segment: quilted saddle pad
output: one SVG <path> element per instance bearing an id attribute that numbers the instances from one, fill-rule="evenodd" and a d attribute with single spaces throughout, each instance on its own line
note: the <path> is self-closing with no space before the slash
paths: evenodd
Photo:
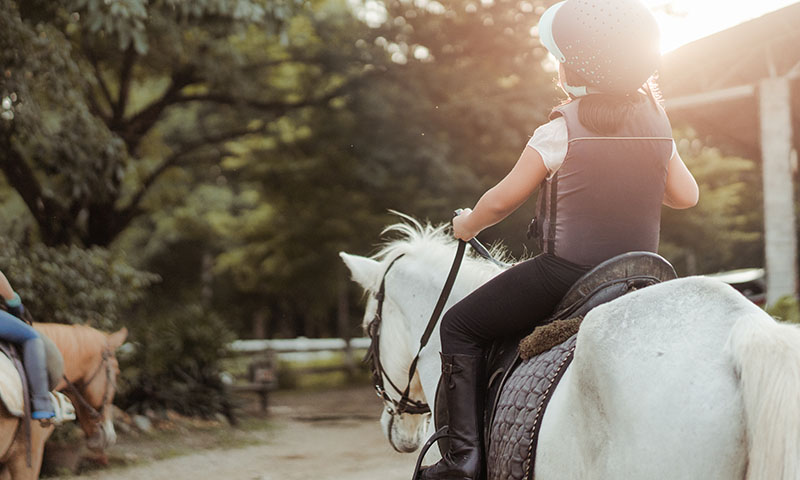
<path id="1" fill-rule="evenodd" d="M 533 478 L 533 461 L 535 457 L 535 435 L 542 420 L 547 400 L 572 358 L 577 336 L 573 335 L 565 342 L 549 350 L 522 362 L 509 375 L 498 398 L 488 440 L 487 467 L 489 480 L 525 480 Z"/>

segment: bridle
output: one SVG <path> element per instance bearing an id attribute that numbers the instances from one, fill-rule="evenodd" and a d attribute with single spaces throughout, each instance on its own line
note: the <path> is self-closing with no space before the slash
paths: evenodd
<path id="1" fill-rule="evenodd" d="M 115 356 L 109 348 L 103 350 L 101 362 L 93 373 L 87 380 L 80 383 L 83 386 L 88 386 L 100 373 L 105 366 L 106 384 L 101 405 L 99 409 L 93 407 L 80 392 L 77 386 L 64 375 L 63 377 L 67 385 L 66 389 L 73 395 L 78 402 L 88 413 L 92 420 L 97 421 L 101 420 L 107 403 L 110 397 L 112 388 L 115 388 L 110 359 Z"/>
<path id="2" fill-rule="evenodd" d="M 368 325 L 367 333 L 371 341 L 364 361 L 370 363 L 374 387 L 378 396 L 393 406 L 389 408 L 392 413 L 426 414 L 430 412 L 430 407 L 422 401 L 414 400 L 409 397 L 410 383 L 402 390 L 395 384 L 387 374 L 380 360 L 380 331 L 382 320 L 383 305 L 385 298 L 385 281 L 389 271 L 396 261 L 404 255 L 400 255 L 390 263 L 384 274 L 379 290 L 375 296 L 378 303 L 375 315 Z M 390 385 L 401 397 L 399 402 L 387 394 L 384 382 L 384 377 Z M 409 376 L 413 377 L 413 370 L 409 368 Z"/>
<path id="3" fill-rule="evenodd" d="M 391 379 L 387 374 L 380 360 L 380 332 L 385 294 L 385 288 L 386 278 L 391 268 L 403 255 L 401 254 L 391 261 L 384 273 L 376 298 L 378 303 L 375 315 L 367 327 L 367 333 L 372 341 L 365 357 L 365 362 L 371 363 L 371 371 L 376 394 L 391 406 L 387 407 L 390 413 L 399 415 L 405 413 L 416 415 L 431 413 L 430 405 L 422 401 L 409 398 L 411 385 L 422 349 L 426 346 L 442 312 L 453 286 L 464 255 L 466 243 L 459 240 L 455 258 L 439 298 L 426 328 L 420 340 L 420 344 L 417 352 L 409 367 L 406 386 L 401 390 Z M 384 378 L 399 396 L 400 400 L 393 399 L 387 392 L 384 383 Z"/>

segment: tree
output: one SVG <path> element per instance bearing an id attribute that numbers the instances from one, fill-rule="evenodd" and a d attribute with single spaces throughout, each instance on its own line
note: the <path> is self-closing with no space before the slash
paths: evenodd
<path id="1" fill-rule="evenodd" d="M 668 208 L 664 209 L 662 221 L 661 253 L 674 264 L 679 272 L 684 275 L 711 273 L 723 270 L 763 265 L 763 218 L 759 168 L 755 161 L 738 157 L 724 155 L 720 150 L 706 145 L 691 131 L 677 131 L 679 150 L 683 159 L 697 180 L 700 188 L 700 197 L 698 205 L 692 209 L 676 211 Z"/>
<path id="2" fill-rule="evenodd" d="M 239 214 L 230 245 L 218 256 L 216 273 L 232 280 L 242 292 L 256 292 L 269 306 L 273 333 L 281 316 L 297 319 L 289 334 L 336 334 L 335 311 L 342 276 L 338 250 L 369 252 L 384 226 L 399 220 L 387 213 L 391 209 L 436 221 L 447 221 L 455 207 L 472 204 L 487 186 L 497 181 L 512 167 L 534 127 L 545 120 L 550 107 L 556 102 L 554 92 L 546 87 L 552 76 L 542 71 L 545 50 L 534 50 L 530 27 L 538 18 L 533 6 L 523 7 L 511 2 L 478 7 L 474 15 L 461 13 L 467 2 L 433 11 L 410 2 L 390 2 L 384 20 L 369 28 L 353 19 L 348 9 L 327 10 L 323 28 L 316 29 L 320 51 L 337 50 L 342 58 L 365 58 L 370 69 L 381 72 L 326 109 L 315 110 L 312 115 L 287 117 L 281 124 L 283 130 L 267 143 L 257 137 L 229 143 L 231 154 L 222 164 L 225 176 L 241 187 L 246 183 L 259 200 Z M 514 231 L 513 238 L 522 237 L 525 212 L 498 234 Z"/>
<path id="3" fill-rule="evenodd" d="M 1 1 L 0 64 L 4 65 L 0 94 L 4 106 L 0 123 L 0 166 L 10 186 L 19 193 L 37 224 L 41 238 L 48 246 L 76 242 L 85 245 L 108 245 L 137 218 L 149 211 L 148 195 L 171 168 L 181 166 L 200 168 L 215 164 L 226 154 L 225 143 L 234 139 L 269 133 L 275 122 L 291 112 L 326 104 L 347 92 L 363 75 L 362 65 L 353 62 L 341 70 L 331 70 L 331 59 L 305 50 L 303 39 L 292 37 L 291 32 L 311 20 L 302 16 L 303 3 L 293 0 L 261 2 L 253 0 L 195 2 L 127 0 L 123 1 L 77 0 L 66 7 L 58 3 Z"/>
<path id="4" fill-rule="evenodd" d="M 48 247 L 42 244 L 25 245 L 5 237 L 0 237 L 0 264 L 35 321 L 74 324 L 87 324 L 100 329 L 111 330 L 123 324 L 129 308 L 144 298 L 149 287 L 159 280 L 158 276 L 137 270 L 126 263 L 125 258 L 98 247 L 84 249 L 73 246 Z"/>

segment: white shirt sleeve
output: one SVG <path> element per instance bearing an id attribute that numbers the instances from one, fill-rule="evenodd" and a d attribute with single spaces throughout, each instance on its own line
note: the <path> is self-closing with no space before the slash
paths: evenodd
<path id="1" fill-rule="evenodd" d="M 541 156 L 548 173 L 548 178 L 555 174 L 563 163 L 568 149 L 568 133 L 565 119 L 561 115 L 547 123 L 542 125 L 536 129 L 527 146 L 536 150 Z"/>

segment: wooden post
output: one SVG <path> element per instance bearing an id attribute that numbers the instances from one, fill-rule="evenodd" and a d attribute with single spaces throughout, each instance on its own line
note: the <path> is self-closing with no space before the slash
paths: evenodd
<path id="1" fill-rule="evenodd" d="M 791 94 L 789 78 L 784 77 L 774 77 L 761 80 L 759 89 L 762 161 L 763 167 L 764 218 L 767 292 L 767 305 L 771 305 L 785 295 L 797 295 L 797 246 L 794 211 L 793 176 L 791 164 L 792 140 Z"/>
<path id="2" fill-rule="evenodd" d="M 343 267 L 340 267 L 337 278 L 338 286 L 338 296 L 337 329 L 339 333 L 339 337 L 345 340 L 346 344 L 345 349 L 345 366 L 348 378 L 352 379 L 356 373 L 356 367 L 353 349 L 350 342 L 351 338 L 350 322 L 349 301 L 348 281 Z"/>
<path id="3" fill-rule="evenodd" d="M 266 308 L 259 308 L 253 313 L 252 320 L 252 338 L 257 339 L 262 339 L 267 338 L 267 315 Z"/>

